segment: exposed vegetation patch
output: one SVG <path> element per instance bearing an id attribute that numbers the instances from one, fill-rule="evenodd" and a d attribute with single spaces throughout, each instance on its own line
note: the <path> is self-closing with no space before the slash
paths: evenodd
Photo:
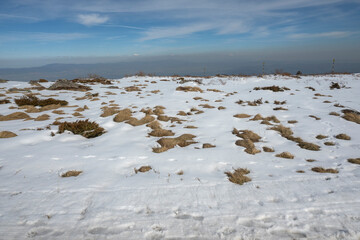
<path id="1" fill-rule="evenodd" d="M 289 152 L 283 152 L 279 154 L 274 155 L 277 157 L 289 159 L 294 159 L 294 155 L 293 155 Z"/>
<path id="2" fill-rule="evenodd" d="M 335 136 L 335 138 L 345 140 L 351 140 L 351 137 L 345 134 L 339 134 Z"/>
<path id="3" fill-rule="evenodd" d="M 215 89 L 207 89 L 207 91 L 218 92 L 223 92 L 221 90 Z"/>
<path id="4" fill-rule="evenodd" d="M 177 91 L 192 92 L 201 92 L 202 94 L 203 90 L 198 87 L 184 86 L 180 86 L 176 88 Z"/>
<path id="5" fill-rule="evenodd" d="M 130 92 L 137 91 L 138 92 L 142 90 L 138 87 L 136 86 L 130 86 L 123 88 L 126 90 L 124 91 Z"/>
<path id="6" fill-rule="evenodd" d="M 217 145 L 213 145 L 209 143 L 204 143 L 202 147 L 203 148 L 215 148 L 216 146 Z"/>
<path id="7" fill-rule="evenodd" d="M 45 121 L 50 119 L 50 116 L 46 114 L 42 114 L 44 115 L 41 115 L 35 118 L 34 121 Z"/>
<path id="8" fill-rule="evenodd" d="M 95 122 L 90 122 L 89 119 L 85 119 L 87 120 L 80 120 L 73 122 L 63 122 L 59 124 L 58 129 L 58 133 L 62 133 L 67 130 L 71 132 L 76 135 L 80 135 L 86 138 L 94 138 L 100 136 L 105 133 L 105 130 L 101 127 Z"/>
<path id="9" fill-rule="evenodd" d="M 322 173 L 330 173 L 335 174 L 339 172 L 338 170 L 329 168 L 327 169 L 320 167 L 313 167 L 311 170 L 315 172 Z"/>
<path id="10" fill-rule="evenodd" d="M 285 87 L 281 87 L 273 85 L 273 86 L 260 87 L 256 87 L 253 89 L 257 91 L 260 90 L 269 90 L 275 92 L 282 92 L 287 90 L 291 90 L 289 88 Z"/>
<path id="11" fill-rule="evenodd" d="M 306 142 L 300 138 L 298 137 L 294 137 L 293 135 L 293 131 L 289 128 L 282 125 L 278 125 L 271 128 L 269 129 L 273 130 L 278 131 L 282 137 L 283 137 L 291 141 L 298 143 L 298 146 L 304 149 L 310 150 L 313 151 L 319 151 L 321 147 L 315 144 Z"/>
<path id="12" fill-rule="evenodd" d="M 324 142 L 324 145 L 330 146 L 334 146 L 336 144 L 333 142 Z"/>
<path id="13" fill-rule="evenodd" d="M 282 110 L 284 111 L 287 111 L 289 109 L 281 107 L 277 107 L 272 109 L 275 111 Z"/>
<path id="14" fill-rule="evenodd" d="M 274 152 L 274 149 L 269 147 L 264 146 L 263 149 L 264 152 Z"/>
<path id="15" fill-rule="evenodd" d="M 282 105 L 286 104 L 286 100 L 284 101 L 279 101 L 275 100 L 274 103 L 276 105 Z"/>
<path id="16" fill-rule="evenodd" d="M 6 104 L 10 103 L 10 101 L 6 99 L 0 99 L 0 104 Z"/>
<path id="17" fill-rule="evenodd" d="M 329 115 L 338 116 L 340 116 L 340 114 L 335 112 L 330 112 Z"/>
<path id="18" fill-rule="evenodd" d="M 298 122 L 297 120 L 288 120 L 289 125 L 290 124 L 294 124 Z"/>
<path id="19" fill-rule="evenodd" d="M 16 99 L 15 98 L 15 103 L 19 106 L 30 105 L 34 106 L 38 106 L 42 107 L 50 105 L 59 105 L 63 106 L 68 105 L 68 102 L 64 100 L 57 100 L 52 98 L 44 99 L 40 99 L 33 95 L 27 95 L 29 96 L 24 96 L 20 98 Z"/>
<path id="20" fill-rule="evenodd" d="M 137 169 L 135 167 L 134 169 L 136 175 L 139 171 L 140 172 L 142 173 L 150 171 L 152 168 L 151 166 L 141 166 L 141 167 Z"/>
<path id="21" fill-rule="evenodd" d="M 103 112 L 100 116 L 102 117 L 106 117 L 111 116 L 117 113 L 119 113 L 120 109 L 119 111 L 119 107 L 108 107 L 104 106 L 106 107 L 102 107 Z"/>
<path id="22" fill-rule="evenodd" d="M 14 112 L 16 113 L 12 113 L 8 115 L 2 116 L 0 116 L 0 121 L 8 121 L 13 120 L 26 119 L 30 119 L 30 116 L 27 114 L 23 112 Z"/>
<path id="23" fill-rule="evenodd" d="M 313 115 L 309 115 L 309 117 L 314 118 L 316 120 L 320 120 L 322 119 L 318 117 Z"/>
<path id="24" fill-rule="evenodd" d="M 126 108 L 127 109 L 120 110 L 116 116 L 114 117 L 113 121 L 116 122 L 121 122 L 126 121 L 130 119 L 132 115 L 132 113 L 130 109 Z"/>
<path id="25" fill-rule="evenodd" d="M 351 158 L 347 160 L 349 161 L 347 162 L 354 164 L 359 164 L 360 166 L 360 158 Z"/>
<path id="26" fill-rule="evenodd" d="M 90 87 L 86 86 L 76 83 L 73 82 L 65 79 L 62 79 L 58 80 L 52 85 L 47 89 L 52 90 L 65 90 L 82 91 L 87 91 L 92 90 Z"/>
<path id="27" fill-rule="evenodd" d="M 14 133 L 9 131 L 1 131 L 0 134 L 0 138 L 10 138 L 15 137 L 18 135 Z"/>
<path id="28" fill-rule="evenodd" d="M 129 124 L 133 126 L 138 126 L 146 124 L 151 122 L 155 120 L 155 118 L 153 116 L 149 115 L 144 115 L 146 116 L 140 119 L 137 119 L 133 117 L 129 117 L 131 118 L 125 122 L 125 123 Z"/>
<path id="29" fill-rule="evenodd" d="M 332 90 L 337 89 L 344 88 L 347 86 L 343 85 L 338 84 L 340 83 L 332 82 L 330 86 L 331 91 Z"/>
<path id="30" fill-rule="evenodd" d="M 244 168 L 237 168 L 236 170 L 235 168 L 233 172 L 225 172 L 225 173 L 227 176 L 229 181 L 236 184 L 242 185 L 247 182 L 250 182 L 251 180 L 251 178 L 247 176 L 245 176 L 251 172 L 248 169 Z"/>
<path id="31" fill-rule="evenodd" d="M 170 130 L 168 130 L 160 128 L 155 128 L 157 129 L 153 129 L 149 134 L 149 136 L 158 137 L 170 136 L 174 136 L 176 134 Z"/>
<path id="32" fill-rule="evenodd" d="M 317 139 L 321 140 L 322 139 L 328 138 L 328 136 L 323 135 L 319 134 L 321 135 L 317 135 L 316 138 Z"/>
<path id="33" fill-rule="evenodd" d="M 166 151 L 175 147 L 176 146 L 185 147 L 191 144 L 197 143 L 192 139 L 196 137 L 195 135 L 189 134 L 184 134 L 180 136 L 175 138 L 162 138 L 157 141 L 161 146 L 162 147 L 154 148 L 153 147 L 153 152 L 158 153 L 160 153 Z"/>
<path id="34" fill-rule="evenodd" d="M 275 123 L 280 123 L 280 122 L 276 117 L 276 116 L 263 117 L 261 114 L 257 114 L 251 119 L 249 120 L 254 121 L 262 120 L 271 121 Z"/>
<path id="35" fill-rule="evenodd" d="M 245 114 L 236 114 L 232 117 L 239 118 L 247 118 L 251 117 L 251 115 Z"/>
<path id="36" fill-rule="evenodd" d="M 238 137 L 243 138 L 242 140 L 238 140 L 234 143 L 238 146 L 244 147 L 245 148 L 245 152 L 249 154 L 253 154 L 253 155 L 258 153 L 261 152 L 260 150 L 255 147 L 254 142 L 260 142 L 258 141 L 262 138 L 260 136 L 253 132 L 249 130 L 237 130 L 235 127 L 232 132 L 232 134 L 236 135 Z"/>
<path id="37" fill-rule="evenodd" d="M 110 85 L 113 83 L 110 80 L 100 76 L 95 75 L 93 76 L 89 76 L 89 78 L 73 79 L 72 82 L 86 84 L 90 84 L 92 85 L 97 84 Z"/>
<path id="38" fill-rule="evenodd" d="M 69 170 L 71 171 L 67 171 L 67 172 L 62 174 L 61 177 L 65 178 L 66 177 L 76 177 L 82 173 L 84 171 Z"/>
<path id="39" fill-rule="evenodd" d="M 343 111 L 341 112 L 345 114 L 341 117 L 347 120 L 347 121 L 351 121 L 356 123 L 359 124 L 360 124 L 360 113 L 356 111 L 349 109 L 343 109 L 345 110 L 341 110 Z"/>
<path id="40" fill-rule="evenodd" d="M 204 108 L 211 108 L 209 109 L 214 108 L 215 108 L 215 107 L 208 104 L 200 104 L 199 106 L 203 107 Z"/>

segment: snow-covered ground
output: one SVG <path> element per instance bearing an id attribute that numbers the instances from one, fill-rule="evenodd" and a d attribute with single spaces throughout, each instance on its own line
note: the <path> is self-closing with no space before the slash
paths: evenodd
<path id="1" fill-rule="evenodd" d="M 66 114 L 56 114 L 51 110 L 28 114 L 32 119 L 47 113 L 51 118 L 45 121 L 23 120 L 0 121 L 0 131 L 11 131 L 19 136 L 0 139 L 0 239 L 251 239 L 360 239 L 360 165 L 349 163 L 348 158 L 360 158 L 360 124 L 343 119 L 341 109 L 360 110 L 360 74 L 344 75 L 303 76 L 299 78 L 280 76 L 248 77 L 215 77 L 202 79 L 202 85 L 192 81 L 180 84 L 177 77 L 132 77 L 114 80 L 112 85 L 90 85 L 93 96 L 78 100 L 87 93 L 78 91 L 30 90 L 40 98 L 54 98 L 68 101 L 70 106 L 58 108 Z M 101 107 L 118 104 L 120 110 L 130 108 L 134 117 L 139 119 L 145 116 L 141 109 L 163 106 L 164 115 L 186 120 L 182 122 L 160 121 L 163 129 L 172 130 L 177 137 L 183 134 L 193 134 L 197 143 L 184 147 L 177 146 L 162 153 L 155 153 L 152 149 L 160 146 L 157 142 L 161 137 L 147 136 L 151 129 L 145 125 L 133 126 L 124 122 L 113 122 L 114 115 L 100 118 L 102 111 Z M 51 124 L 59 117 L 64 117 L 58 121 L 74 121 L 84 119 L 95 121 L 107 131 L 102 136 L 89 139 L 68 132 L 57 134 L 58 126 Z M 0 85 L 0 100 L 8 97 L 11 103 L 0 105 L 0 114 L 4 116 L 16 112 L 26 112 L 18 107 L 13 100 L 28 92 L 7 92 L 12 88 L 31 88 L 30 83 L 9 81 Z M 240 138 L 231 133 L 234 128 L 241 130 L 250 130 L 262 137 L 254 146 L 262 152 L 253 155 L 245 152 L 245 148 L 234 144 Z M 321 147 L 320 152 L 300 148 L 296 142 L 288 140 L 270 128 L 279 124 L 290 127 L 294 136 Z M 224 172 L 237 168 L 248 168 L 252 181 L 240 185 L 230 182 Z M 250 120 L 257 114 L 267 117 L 274 115 L 281 123 L 270 122 L 273 126 Z M 280 92 L 253 89 L 273 85 L 291 89 Z M 200 87 L 204 92 L 183 92 L 175 89 L 180 86 Z M 338 170 L 338 174 L 313 172 L 312 167 L 320 167 Z M 83 171 L 79 176 L 64 178 L 60 175 L 70 170 Z M 293 160 L 274 156 L 283 152 L 289 152 L 294 155 Z M 152 166 L 152 171 L 134 173 L 140 166 Z M 80 112 L 80 118 L 72 115 L 77 108 L 85 105 L 89 108 Z M 347 134 L 352 140 L 338 139 L 334 136 L 342 133 Z M 345 88 L 330 90 L 331 82 L 338 83 Z M 125 87 L 139 85 L 140 91 L 125 91 Z M 256 106 L 251 106 L 246 102 L 261 99 L 263 103 Z M 244 113 L 252 116 L 247 118 L 237 118 L 233 115 Z M 217 146 L 213 148 L 201 148 L 205 142 Z M 262 146 L 273 148 L 274 152 L 264 152 Z M 180 110 L 190 114 L 183 116 L 177 115 Z M 282 105 L 274 105 L 275 101 L 287 101 Z M 196 115 L 192 108 L 205 111 Z M 315 137 L 320 134 L 328 137 L 322 140 Z M 200 104 L 208 104 L 216 108 L 205 108 Z M 289 110 L 272 110 L 277 107 L 282 107 Z M 40 83 L 47 88 L 53 83 Z M 333 142 L 334 146 L 327 146 L 324 142 Z M 340 116 L 328 114 L 336 111 Z M 198 128 L 184 128 L 192 125 Z M 318 120 L 308 115 L 317 116 Z M 291 124 L 289 120 L 298 121 Z M 188 80 L 199 78 L 184 78 Z"/>

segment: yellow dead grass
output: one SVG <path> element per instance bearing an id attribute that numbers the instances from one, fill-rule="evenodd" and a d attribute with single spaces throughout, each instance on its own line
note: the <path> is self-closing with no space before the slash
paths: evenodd
<path id="1" fill-rule="evenodd" d="M 244 175 L 250 174 L 249 173 L 251 172 L 247 169 L 241 168 L 237 168 L 236 170 L 235 168 L 233 172 L 225 172 L 225 173 L 227 176 L 229 181 L 236 184 L 242 185 L 247 182 L 251 181 L 251 178 Z"/>
<path id="2" fill-rule="evenodd" d="M 16 113 L 12 113 L 8 115 L 2 116 L 0 116 L 0 121 L 7 121 L 23 119 L 30 119 L 30 116 L 27 114 L 23 112 L 14 112 Z"/>
<path id="3" fill-rule="evenodd" d="M 50 116 L 46 114 L 42 114 L 44 115 L 41 115 L 34 119 L 34 121 L 45 121 L 50 119 Z"/>
<path id="4" fill-rule="evenodd" d="M 176 88 L 177 91 L 192 92 L 201 92 L 202 94 L 203 90 L 198 87 L 184 86 L 180 86 Z"/>
<path id="5" fill-rule="evenodd" d="M 162 147 L 157 148 L 153 148 L 153 152 L 158 153 L 160 153 L 166 151 L 175 147 L 176 146 L 185 147 L 191 144 L 197 143 L 192 139 L 196 137 L 195 135 L 189 134 L 184 134 L 180 136 L 175 138 L 162 138 L 157 141 L 161 146 Z"/>
<path id="6" fill-rule="evenodd" d="M 113 121 L 116 122 L 121 122 L 126 121 L 130 119 L 132 115 L 132 113 L 130 109 L 126 108 L 127 109 L 120 110 L 116 116 L 114 117 Z"/>
<path id="7" fill-rule="evenodd" d="M 279 154 L 274 155 L 277 157 L 289 159 L 294 159 L 294 155 L 290 154 L 292 153 L 287 152 L 283 152 Z"/>
<path id="8" fill-rule="evenodd" d="M 0 134 L 0 138 L 10 138 L 15 137 L 18 135 L 14 133 L 9 131 L 1 131 Z"/>

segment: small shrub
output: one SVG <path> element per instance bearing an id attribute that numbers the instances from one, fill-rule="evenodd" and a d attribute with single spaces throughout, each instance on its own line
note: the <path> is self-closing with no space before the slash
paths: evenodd
<path id="1" fill-rule="evenodd" d="M 292 153 L 286 152 L 282 152 L 282 153 L 275 155 L 277 157 L 289 159 L 294 159 L 294 155 L 290 154 Z"/>
<path id="2" fill-rule="evenodd" d="M 333 142 L 325 142 L 324 144 L 328 146 L 334 146 L 336 144 Z"/>
<path id="3" fill-rule="evenodd" d="M 356 111 L 349 109 L 343 109 L 345 110 L 341 110 L 343 111 L 341 112 L 345 114 L 341 117 L 348 121 L 350 121 L 354 122 L 358 124 L 360 124 L 360 113 Z"/>
<path id="4" fill-rule="evenodd" d="M 263 148 L 264 152 L 274 152 L 274 149 L 269 147 L 264 146 Z"/>
<path id="5" fill-rule="evenodd" d="M 236 184 L 242 185 L 247 182 L 251 181 L 251 178 L 244 175 L 250 174 L 249 173 L 251 172 L 247 169 L 241 168 L 237 168 L 236 170 L 235 168 L 233 172 L 225 172 L 225 173 L 227 176 L 229 181 Z"/>
<path id="6" fill-rule="evenodd" d="M 58 129 L 58 133 L 62 133 L 66 130 L 71 132 L 77 135 L 81 135 L 86 138 L 94 138 L 99 136 L 106 132 L 105 131 L 105 130 L 99 126 L 96 122 L 90 122 L 89 119 L 85 119 L 87 120 L 79 120 L 75 122 L 64 122 L 60 123 Z"/>
<path id="7" fill-rule="evenodd" d="M 319 140 L 327 138 L 329 136 L 321 135 L 322 134 L 318 135 L 317 134 L 316 139 L 320 139 Z"/>
<path id="8" fill-rule="evenodd" d="M 151 170 L 153 168 L 150 166 L 141 166 L 141 167 L 137 169 L 135 167 L 134 170 L 136 174 L 139 172 L 143 172 L 141 173 L 146 172 L 147 172 Z"/>
<path id="9" fill-rule="evenodd" d="M 50 105 L 59 105 L 64 106 L 68 104 L 68 102 L 64 100 L 57 100 L 52 98 L 44 99 L 40 99 L 35 96 L 31 95 L 27 95 L 29 96 L 24 96 L 20 98 L 16 99 L 15 98 L 15 103 L 19 106 L 30 105 L 34 106 L 38 106 L 42 107 Z"/>
<path id="10" fill-rule="evenodd" d="M 338 83 L 334 82 L 332 82 L 331 86 L 330 84 L 330 88 L 331 90 L 335 89 L 339 89 L 345 86 L 340 86 Z"/>

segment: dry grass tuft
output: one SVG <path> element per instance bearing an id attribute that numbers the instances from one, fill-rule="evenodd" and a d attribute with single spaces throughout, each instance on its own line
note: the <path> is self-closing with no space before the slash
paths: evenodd
<path id="1" fill-rule="evenodd" d="M 299 141 L 295 141 L 299 143 L 298 144 L 298 146 L 304 149 L 314 151 L 318 151 L 320 150 L 320 146 L 317 145 L 312 143 L 306 142 L 302 140 L 300 141 L 298 142 Z"/>
<path id="2" fill-rule="evenodd" d="M 180 86 L 176 88 L 177 91 L 192 92 L 201 92 L 202 94 L 203 90 L 198 87 L 184 86 Z"/>
<path id="3" fill-rule="evenodd" d="M 67 171 L 67 172 L 62 174 L 61 177 L 76 177 L 82 173 L 84 171 L 69 170 L 71 171 Z"/>
<path id="4" fill-rule="evenodd" d="M 250 182 L 251 180 L 251 178 L 244 175 L 250 174 L 249 173 L 251 172 L 247 169 L 241 168 L 237 168 L 236 170 L 235 168 L 233 172 L 225 172 L 225 173 L 227 176 L 229 181 L 236 184 L 242 185 L 247 182 Z"/>
<path id="5" fill-rule="evenodd" d="M 219 110 L 223 110 L 227 108 L 223 106 L 219 106 L 218 109 Z"/>
<path id="6" fill-rule="evenodd" d="M 24 96 L 20 98 L 16 99 L 15 98 L 15 103 L 19 106 L 29 105 L 34 106 L 38 106 L 42 107 L 50 105 L 59 105 L 64 106 L 68 104 L 68 102 L 64 100 L 57 100 L 52 98 L 44 99 L 40 99 L 35 96 L 31 95 L 27 95 L 29 96 Z"/>
<path id="7" fill-rule="evenodd" d="M 316 138 L 317 139 L 321 140 L 322 139 L 328 138 L 328 136 L 323 135 L 319 134 L 321 135 L 317 135 Z"/>
<path id="8" fill-rule="evenodd" d="M 322 119 L 313 115 L 309 115 L 309 117 L 314 118 L 315 120 L 319 120 Z"/>
<path id="9" fill-rule="evenodd" d="M 52 90 L 65 90 L 82 91 L 87 91 L 92 90 L 91 88 L 83 85 L 81 85 L 65 79 L 61 79 L 59 80 L 58 80 L 52 85 L 47 89 Z"/>
<path id="10" fill-rule="evenodd" d="M 175 174 L 179 175 L 179 176 L 184 174 L 184 171 L 182 170 L 179 171 Z"/>
<path id="11" fill-rule="evenodd" d="M 347 160 L 349 161 L 347 162 L 349 162 L 353 164 L 360 164 L 360 158 L 351 158 Z"/>
<path id="12" fill-rule="evenodd" d="M 277 108 L 273 108 L 273 110 L 278 111 L 278 110 L 282 110 L 287 111 L 288 109 L 281 107 L 275 107 Z"/>
<path id="13" fill-rule="evenodd" d="M 0 116 L 0 121 L 8 121 L 13 120 L 26 119 L 30 119 L 30 116 L 27 114 L 23 112 L 14 112 L 16 113 L 12 113 L 8 115 L 2 116 Z"/>
<path id="14" fill-rule="evenodd" d="M 34 119 L 34 121 L 45 121 L 50 119 L 50 116 L 46 114 L 42 114 L 44 115 L 41 115 Z"/>
<path id="15" fill-rule="evenodd" d="M 253 154 L 252 155 L 262 152 L 260 150 L 256 148 L 253 142 L 249 139 L 244 139 L 242 140 L 238 140 L 234 143 L 238 146 L 241 146 L 245 148 L 245 152 L 249 154 Z"/>
<path id="16" fill-rule="evenodd" d="M 134 170 L 136 174 L 139 172 L 143 173 L 146 172 L 150 171 L 152 168 L 151 166 L 141 166 L 141 167 L 137 169 L 135 167 Z"/>
<path id="17" fill-rule="evenodd" d="M 138 92 L 142 90 L 138 87 L 136 86 L 130 86 L 123 88 L 126 89 L 124 90 L 128 92 L 137 91 Z"/>
<path id="18" fill-rule="evenodd" d="M 184 128 L 191 129 L 197 129 L 198 127 L 191 125 L 186 125 L 188 126 L 184 126 Z"/>
<path id="19" fill-rule="evenodd" d="M 256 87 L 253 89 L 257 91 L 260 90 L 270 90 L 274 92 L 282 92 L 286 90 L 290 90 L 289 88 L 285 87 L 281 87 L 273 85 L 274 86 L 260 87 L 262 88 L 258 87 Z"/>
<path id="20" fill-rule="evenodd" d="M 253 132 L 249 130 L 237 130 L 235 127 L 232 132 L 232 134 L 236 135 L 238 137 L 245 139 L 249 139 L 253 142 L 260 142 L 258 141 L 262 138 L 260 136 Z"/>
<path id="21" fill-rule="evenodd" d="M 307 162 L 315 162 L 317 160 L 311 159 L 306 159 Z"/>
<path id="22" fill-rule="evenodd" d="M 106 107 L 106 106 L 102 108 L 103 112 L 100 116 L 102 117 L 106 117 L 111 116 L 117 113 L 119 113 L 119 111 L 120 111 L 118 107 Z"/>
<path id="23" fill-rule="evenodd" d="M 330 146 L 334 146 L 336 144 L 333 142 L 324 142 L 324 145 Z"/>
<path id="24" fill-rule="evenodd" d="M 58 133 L 62 133 L 67 130 L 68 131 L 72 132 L 73 134 L 80 135 L 86 138 L 94 138 L 100 136 L 105 133 L 105 130 L 99 126 L 96 122 L 90 122 L 89 119 L 85 119 L 87 120 L 79 120 L 75 122 L 63 122 L 59 124 L 58 129 Z"/>
<path id="25" fill-rule="evenodd" d="M 15 137 L 18 135 L 14 133 L 9 131 L 1 131 L 0 134 L 0 138 L 10 138 Z"/>
<path id="26" fill-rule="evenodd" d="M 335 112 L 330 112 L 329 115 L 338 116 L 340 116 L 340 114 Z"/>
<path id="27" fill-rule="evenodd" d="M 177 115 L 182 116 L 187 116 L 187 113 L 183 111 L 179 111 L 177 114 Z"/>
<path id="28" fill-rule="evenodd" d="M 1 99 L 0 102 L 0 104 L 6 104 L 10 103 L 10 101 L 6 99 Z"/>
<path id="29" fill-rule="evenodd" d="M 232 117 L 241 118 L 247 118 L 251 117 L 251 115 L 245 114 L 237 114 Z"/>
<path id="30" fill-rule="evenodd" d="M 148 127 L 154 130 L 157 129 L 161 129 L 161 124 L 156 120 L 155 120 L 151 122 L 146 125 Z"/>
<path id="31" fill-rule="evenodd" d="M 216 146 L 217 145 L 213 145 L 209 143 L 204 143 L 202 147 L 203 148 L 215 148 Z"/>
<path id="32" fill-rule="evenodd" d="M 299 122 L 296 120 L 288 120 L 289 125 L 290 124 L 294 124 Z"/>
<path id="33" fill-rule="evenodd" d="M 157 129 L 153 129 L 149 134 L 149 136 L 158 137 L 170 136 L 174 136 L 176 134 L 174 133 L 170 130 L 168 130 L 159 128 Z"/>
<path id="34" fill-rule="evenodd" d="M 286 104 L 286 100 L 284 101 L 279 101 L 275 100 L 274 103 L 274 104 L 278 105 L 282 105 Z"/>
<path id="35" fill-rule="evenodd" d="M 207 108 L 212 109 L 210 108 L 215 108 L 215 107 L 208 104 L 201 104 L 198 106 L 204 107 L 202 108 Z"/>
<path id="36" fill-rule="evenodd" d="M 351 140 L 351 137 L 345 134 L 339 134 L 335 136 L 335 138 L 345 140 Z"/>
<path id="37" fill-rule="evenodd" d="M 280 125 L 275 126 L 269 129 L 277 131 L 280 133 L 281 137 L 282 136 L 286 138 L 287 138 L 293 135 L 293 131 L 291 129 L 280 124 Z"/>
<path id="38" fill-rule="evenodd" d="M 338 170 L 329 168 L 327 169 L 325 169 L 321 167 L 313 167 L 311 170 L 315 172 L 322 173 L 330 173 L 335 174 L 339 172 Z"/>
<path id="39" fill-rule="evenodd" d="M 264 152 L 274 152 L 274 149 L 269 147 L 264 146 L 263 149 Z"/>
<path id="40" fill-rule="evenodd" d="M 126 121 L 130 119 L 132 115 L 132 113 L 130 109 L 126 108 L 127 109 L 120 110 L 116 116 L 114 117 L 113 121 L 116 122 L 121 122 Z"/>
<path id="41" fill-rule="evenodd" d="M 184 134 L 180 136 L 175 138 L 162 138 L 157 141 L 161 146 L 162 147 L 157 148 L 153 148 L 153 152 L 158 153 L 160 153 L 166 151 L 175 147 L 176 146 L 185 147 L 191 144 L 197 143 L 192 139 L 196 137 L 197 136 L 190 134 Z"/>
<path id="42" fill-rule="evenodd" d="M 131 117 L 130 118 L 130 119 L 125 122 L 125 123 L 129 124 L 133 126 L 138 126 L 146 124 L 151 122 L 155 120 L 155 118 L 153 116 L 149 115 L 145 115 L 145 117 L 143 117 L 143 118 L 139 120 L 135 118 Z"/>
<path id="43" fill-rule="evenodd" d="M 292 153 L 286 152 L 282 152 L 282 153 L 275 155 L 277 157 L 289 159 L 294 159 L 294 155 L 290 154 Z"/>
<path id="44" fill-rule="evenodd" d="M 360 113 L 356 111 L 348 109 L 345 109 L 341 111 L 345 114 L 341 117 L 343 118 L 347 120 L 347 121 L 351 121 L 356 123 L 359 124 L 360 124 Z"/>
<path id="45" fill-rule="evenodd" d="M 97 76 L 93 75 L 95 76 L 89 76 L 89 78 L 75 79 L 72 80 L 72 82 L 80 83 L 85 84 L 89 84 L 93 85 L 96 84 L 111 85 L 112 83 L 111 81 L 103 77 Z"/>

